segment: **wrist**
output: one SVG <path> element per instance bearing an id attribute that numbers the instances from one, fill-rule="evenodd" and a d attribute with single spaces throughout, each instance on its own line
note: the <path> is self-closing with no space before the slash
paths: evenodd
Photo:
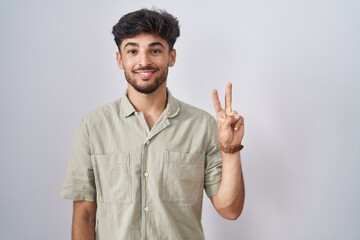
<path id="1" fill-rule="evenodd" d="M 243 149 L 244 146 L 240 144 L 232 145 L 225 145 L 225 146 L 221 144 L 221 151 L 228 154 L 232 154 L 237 152 Z"/>

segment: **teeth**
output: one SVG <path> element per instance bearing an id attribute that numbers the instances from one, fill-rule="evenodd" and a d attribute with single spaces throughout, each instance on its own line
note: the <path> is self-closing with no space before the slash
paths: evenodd
<path id="1" fill-rule="evenodd" d="M 156 71 L 157 70 L 151 69 L 138 69 L 140 70 L 135 70 L 134 73 L 138 75 L 138 76 L 144 80 L 150 79 Z"/>
<path id="2" fill-rule="evenodd" d="M 137 72 L 137 74 L 138 74 L 142 77 L 146 78 L 151 76 L 154 72 L 152 71 L 148 71 L 150 72 Z"/>

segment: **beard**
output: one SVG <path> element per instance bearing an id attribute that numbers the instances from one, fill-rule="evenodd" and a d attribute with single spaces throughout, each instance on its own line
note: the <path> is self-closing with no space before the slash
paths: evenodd
<path id="1" fill-rule="evenodd" d="M 129 74 L 125 71 L 124 70 L 125 77 L 128 83 L 137 91 L 144 94 L 150 94 L 154 92 L 166 81 L 168 73 L 168 69 L 166 68 L 162 74 L 161 76 L 157 77 L 153 83 L 151 83 L 139 84 L 137 80 L 135 78 L 131 78 L 130 74 Z M 146 67 L 139 69 L 135 69 L 138 70 L 159 70 L 156 68 L 157 69 L 150 67 Z"/>

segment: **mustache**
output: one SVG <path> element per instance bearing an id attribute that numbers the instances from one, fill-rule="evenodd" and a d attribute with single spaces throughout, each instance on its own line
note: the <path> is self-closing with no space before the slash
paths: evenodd
<path id="1" fill-rule="evenodd" d="M 158 67 L 149 65 L 148 66 L 140 67 L 133 69 L 133 71 L 138 71 L 147 70 L 151 70 L 156 71 L 160 70 Z"/>

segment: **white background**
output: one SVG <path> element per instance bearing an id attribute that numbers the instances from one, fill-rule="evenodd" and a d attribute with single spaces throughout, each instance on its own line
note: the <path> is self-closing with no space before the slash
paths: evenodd
<path id="1" fill-rule="evenodd" d="M 112 27 L 123 14 L 144 7 L 155 6 L 166 10 L 178 17 L 181 25 L 181 35 L 176 44 L 178 56 L 176 66 L 170 70 L 168 86 L 177 98 L 213 113 L 211 90 L 216 87 L 223 94 L 226 82 L 233 82 L 234 107 L 245 117 L 246 125 L 245 147 L 242 152 L 243 168 L 246 184 L 246 202 L 243 214 L 237 221 L 232 222 L 222 219 L 213 209 L 208 198 L 204 198 L 203 223 L 207 240 L 229 239 L 258 240 L 360 240 L 360 78 L 360 2 L 355 0 L 264 0 L 180 1 L 110 1 L 0 0 L 0 222 L 0 240 L 59 240 L 70 239 L 71 203 L 59 197 L 71 141 L 76 127 L 85 114 L 120 97 L 124 93 L 126 85 L 123 74 L 116 66 L 115 57 L 116 48 L 111 33 Z"/>

